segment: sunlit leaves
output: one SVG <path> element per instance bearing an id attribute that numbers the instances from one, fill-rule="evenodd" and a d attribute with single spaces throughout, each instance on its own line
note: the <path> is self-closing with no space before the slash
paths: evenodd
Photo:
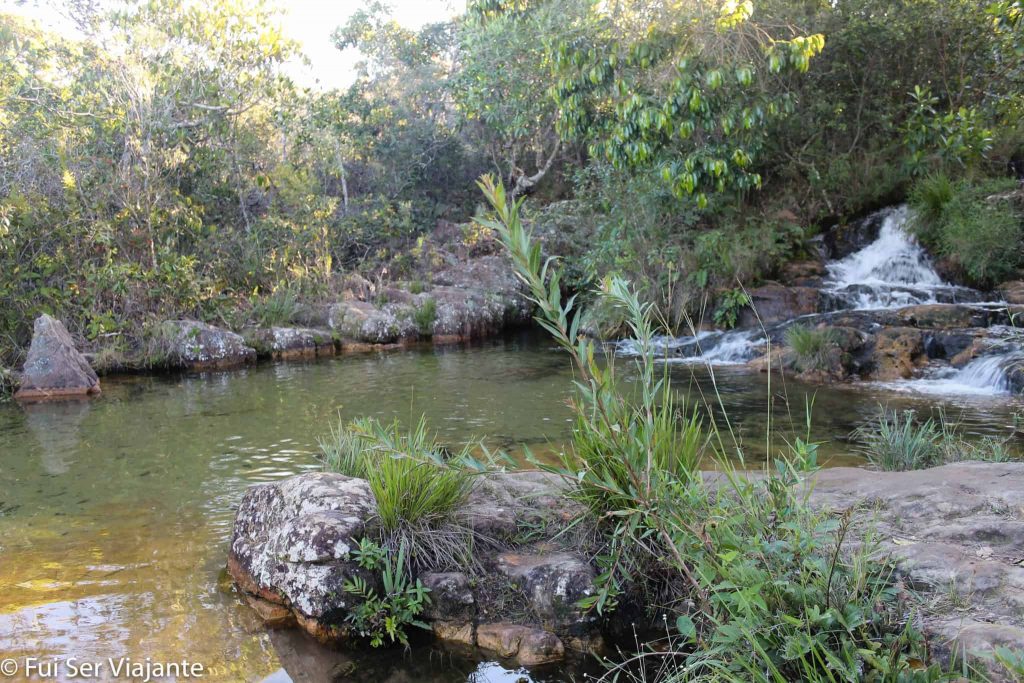
<path id="1" fill-rule="evenodd" d="M 711 20 L 701 12 L 654 0 L 632 8 L 635 14 L 657 18 L 656 27 L 633 33 L 629 21 L 595 13 L 575 39 L 557 44 L 552 52 L 558 80 L 552 92 L 559 105 L 559 131 L 565 139 L 585 141 L 591 154 L 602 157 L 618 169 L 660 166 L 662 178 L 678 197 L 692 196 L 699 206 L 705 206 L 715 194 L 759 189 L 762 179 L 753 169 L 770 121 L 793 112 L 796 104 L 780 77 L 808 70 L 811 59 L 825 47 L 822 34 L 772 37 L 769 31 L 752 23 L 754 8 L 750 2 L 724 2 Z M 681 169 L 680 160 L 692 162 Z"/>

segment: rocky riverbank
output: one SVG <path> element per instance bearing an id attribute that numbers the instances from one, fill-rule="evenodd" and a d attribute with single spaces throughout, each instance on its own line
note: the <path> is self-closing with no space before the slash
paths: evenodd
<path id="1" fill-rule="evenodd" d="M 505 256 L 489 254 L 450 260 L 424 281 L 376 285 L 357 275 L 348 276 L 334 300 L 297 304 L 293 319 L 297 324 L 249 326 L 234 330 L 195 320 L 169 320 L 159 323 L 132 348 L 112 347 L 107 339 L 77 345 L 60 322 L 44 314 L 37 320 L 31 348 L 22 373 L 2 370 L 0 389 L 7 387 L 20 398 L 38 400 L 99 394 L 99 380 L 95 373 L 134 372 L 156 369 L 189 371 L 234 368 L 265 360 L 304 359 L 390 348 L 419 343 L 447 344 L 485 338 L 530 323 L 532 309 Z"/>
<path id="2" fill-rule="evenodd" d="M 896 562 L 898 585 L 918 598 L 916 618 L 936 657 L 945 658 L 960 650 L 982 657 L 998 646 L 1024 647 L 1024 463 L 961 463 L 920 471 L 890 474 L 846 467 L 821 471 L 806 483 L 811 506 L 852 515 L 857 533 L 877 537 L 879 551 Z M 564 498 L 563 481 L 541 472 L 488 475 L 479 481 L 464 512 L 467 521 L 494 541 L 478 551 L 479 571 L 421 572 L 419 579 L 431 590 L 432 604 L 422 617 L 438 639 L 476 646 L 490 654 L 526 665 L 554 662 L 574 651 L 597 651 L 616 625 L 578 607 L 579 600 L 594 593 L 596 572 L 581 541 L 554 536 L 582 511 Z M 249 488 L 238 510 L 227 566 L 241 595 L 271 628 L 299 627 L 321 642 L 343 644 L 351 636 L 346 618 L 359 602 L 341 586 L 355 575 L 371 580 L 350 553 L 375 526 L 375 502 L 365 482 L 337 474 L 313 473 Z"/>

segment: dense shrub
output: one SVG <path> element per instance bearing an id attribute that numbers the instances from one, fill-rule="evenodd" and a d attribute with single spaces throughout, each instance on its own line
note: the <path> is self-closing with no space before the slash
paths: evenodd
<path id="1" fill-rule="evenodd" d="M 974 286 L 987 288 L 1013 277 L 1024 261 L 1024 196 L 1020 196 L 1018 182 L 1012 179 L 952 182 L 945 174 L 936 174 L 925 178 L 916 184 L 911 196 L 912 204 L 917 212 L 914 229 L 921 242 L 961 270 L 964 282 Z"/>

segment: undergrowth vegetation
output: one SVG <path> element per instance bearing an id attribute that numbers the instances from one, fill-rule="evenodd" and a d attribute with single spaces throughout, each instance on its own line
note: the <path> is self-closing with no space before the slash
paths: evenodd
<path id="1" fill-rule="evenodd" d="M 988 288 L 1013 276 L 1024 262 L 1024 193 L 1015 179 L 954 182 L 944 173 L 936 173 L 917 182 L 911 196 L 911 203 L 918 212 L 914 230 L 921 242 L 950 263 L 961 275 L 961 279 L 977 287 Z"/>
<path id="2" fill-rule="evenodd" d="M 655 364 L 653 311 L 624 280 L 611 278 L 603 283 L 599 297 L 621 309 L 640 350 L 634 371 L 635 389 L 627 390 L 614 364 L 604 365 L 593 343 L 580 335 L 574 298 L 563 303 L 559 291 L 560 268 L 544 258 L 520 219 L 521 202 L 510 202 L 502 186 L 485 177 L 480 184 L 497 217 L 480 221 L 498 233 L 538 309 L 538 321 L 570 356 L 578 378 L 572 406 L 577 416 L 572 445 L 559 466 L 540 466 L 562 476 L 570 486 L 570 496 L 587 506 L 599 533 L 596 562 L 600 569 L 597 592 L 585 602 L 603 615 L 636 601 L 661 618 L 667 641 L 645 647 L 609 669 L 607 680 L 674 681 L 935 681 L 956 679 L 936 664 L 920 664 L 927 657 L 923 640 L 910 623 L 912 605 L 887 564 L 874 558 L 870 537 L 852 529 L 849 513 L 838 516 L 815 512 L 806 503 L 802 478 L 814 468 L 810 441 L 777 456 L 760 478 L 743 475 L 726 456 L 726 437 L 672 400 L 667 375 Z M 708 457 L 718 464 L 718 473 L 702 475 L 698 465 Z"/>

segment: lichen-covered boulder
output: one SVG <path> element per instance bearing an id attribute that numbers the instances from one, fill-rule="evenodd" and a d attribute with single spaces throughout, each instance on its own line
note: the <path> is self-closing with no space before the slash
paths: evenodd
<path id="1" fill-rule="evenodd" d="M 345 582 L 360 575 L 372 586 L 376 579 L 350 559 L 350 553 L 373 523 L 377 504 L 366 481 L 330 473 L 307 473 L 280 482 L 249 487 L 236 515 L 227 567 L 240 590 L 249 597 L 287 608 L 300 626 L 322 641 L 338 640 L 348 635 L 343 618 L 358 600 L 343 590 Z"/>
<path id="2" fill-rule="evenodd" d="M 456 341 L 485 337 L 528 322 L 532 313 L 532 307 L 524 296 L 525 286 L 515 275 L 507 258 L 500 255 L 488 255 L 455 264 L 436 273 L 432 279 L 433 287 L 429 293 L 436 303 L 436 313 L 432 333 L 435 342 Z"/>
<path id="3" fill-rule="evenodd" d="M 160 338 L 165 347 L 166 361 L 169 366 L 193 369 L 222 369 L 251 363 L 256 360 L 256 351 L 246 343 L 242 336 L 233 332 L 204 323 L 191 320 L 169 320 L 160 325 Z"/>
<path id="4" fill-rule="evenodd" d="M 98 377 L 82 354 L 77 350 L 71 337 L 62 322 L 44 313 L 35 320 L 32 341 L 15 398 L 23 400 L 42 400 L 80 397 L 100 394 L 100 385 Z"/>
<path id="5" fill-rule="evenodd" d="M 343 346 L 354 343 L 373 344 L 392 344 L 417 339 L 420 331 L 414 319 L 415 309 L 411 304 L 387 303 L 380 307 L 366 301 L 346 300 L 331 305 L 327 308 L 325 322 L 342 340 Z"/>
<path id="6" fill-rule="evenodd" d="M 256 350 L 258 356 L 282 360 L 302 358 L 310 358 L 334 355 L 336 348 L 332 331 L 307 328 L 277 327 L 244 330 L 243 339 Z"/>

